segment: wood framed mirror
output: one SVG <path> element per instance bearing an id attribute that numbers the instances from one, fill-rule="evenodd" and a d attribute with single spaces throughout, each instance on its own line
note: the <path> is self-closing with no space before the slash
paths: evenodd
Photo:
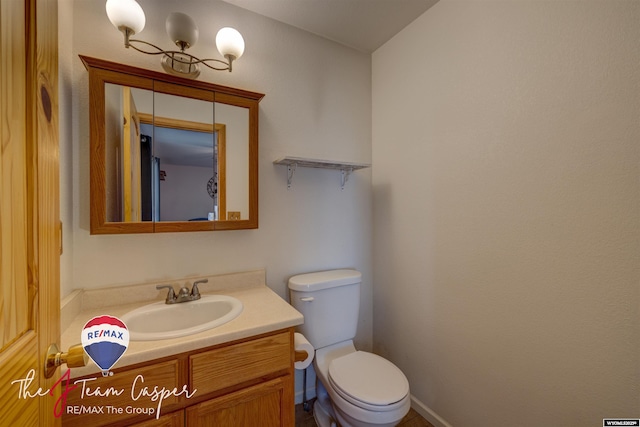
<path id="1" fill-rule="evenodd" d="M 111 234 L 251 229 L 258 228 L 258 110 L 263 94 L 183 78 L 84 56 L 80 56 L 89 74 L 90 160 L 90 234 Z"/>

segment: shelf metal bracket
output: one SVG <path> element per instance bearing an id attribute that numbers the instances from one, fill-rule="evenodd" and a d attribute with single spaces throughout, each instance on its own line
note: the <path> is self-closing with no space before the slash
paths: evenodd
<path id="1" fill-rule="evenodd" d="M 297 167 L 297 163 L 292 163 L 294 164 L 289 164 L 287 167 L 288 172 L 287 179 L 287 189 L 290 189 L 291 187 L 292 180 L 295 173 L 295 171 Z"/>
<path id="2" fill-rule="evenodd" d="M 351 168 L 349 169 L 341 169 L 341 190 L 344 190 L 345 185 L 348 180 L 349 176 L 353 171 L 353 169 Z"/>

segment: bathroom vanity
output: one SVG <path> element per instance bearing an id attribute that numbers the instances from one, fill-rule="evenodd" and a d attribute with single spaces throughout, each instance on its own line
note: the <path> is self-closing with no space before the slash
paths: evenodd
<path id="1" fill-rule="evenodd" d="M 226 294 L 242 300 L 244 310 L 236 319 L 214 329 L 185 337 L 152 341 L 131 341 L 128 348 L 112 370 L 113 375 L 104 377 L 93 362 L 82 368 L 75 368 L 63 373 L 66 386 L 75 388 L 69 391 L 62 419 L 63 426 L 135 425 L 140 426 L 221 426 L 233 425 L 294 426 L 294 365 L 293 328 L 304 321 L 301 314 L 264 285 L 264 270 L 233 275 L 211 277 L 209 283 L 201 288 L 201 292 Z M 80 297 L 81 301 L 68 302 L 74 311 L 62 337 L 64 346 L 78 343 L 84 323 L 95 316 L 106 314 L 118 317 L 140 305 L 149 304 L 148 300 L 122 306 L 96 306 L 107 300 L 106 295 L 117 295 L 118 288 L 84 292 Z M 134 299 L 150 292 L 160 300 L 165 294 L 156 290 L 153 284 L 127 287 L 127 291 Z"/>

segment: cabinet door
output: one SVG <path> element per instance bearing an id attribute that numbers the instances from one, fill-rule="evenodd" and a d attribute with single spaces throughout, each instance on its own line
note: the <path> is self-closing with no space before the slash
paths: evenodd
<path id="1" fill-rule="evenodd" d="M 186 408 L 186 423 L 189 427 L 200 426 L 268 427 L 294 427 L 293 410 L 293 402 L 289 395 L 292 387 L 292 376 L 285 376 L 214 399 Z"/>
<path id="2" fill-rule="evenodd" d="M 69 393 L 67 400 L 67 407 L 62 417 L 64 427 L 90 427 L 121 425 L 138 421 L 154 420 L 160 408 L 160 415 L 179 409 L 184 397 L 172 395 L 161 400 L 154 394 L 154 390 L 181 390 L 186 381 L 180 361 L 176 359 L 157 363 L 142 367 L 117 371 L 113 376 L 103 377 L 98 374 L 95 378 L 84 378 L 84 388 L 76 379 L 70 381 L 77 387 Z"/>
<path id="3" fill-rule="evenodd" d="M 184 427 L 184 419 L 185 415 L 183 409 L 170 414 L 164 415 L 157 419 L 146 421 L 132 425 L 132 427 Z"/>

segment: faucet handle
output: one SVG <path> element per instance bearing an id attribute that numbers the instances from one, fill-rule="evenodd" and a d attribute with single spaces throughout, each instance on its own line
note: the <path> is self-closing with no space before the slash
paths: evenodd
<path id="1" fill-rule="evenodd" d="M 158 290 L 165 289 L 169 289 L 166 299 L 166 303 L 174 302 L 175 298 L 175 292 L 173 286 L 169 285 L 156 285 L 156 289 Z"/>
<path id="2" fill-rule="evenodd" d="M 208 281 L 208 279 L 202 279 L 193 283 L 192 287 L 191 294 L 193 297 L 200 298 L 200 294 L 198 286 L 198 284 L 203 283 L 207 283 Z"/>

